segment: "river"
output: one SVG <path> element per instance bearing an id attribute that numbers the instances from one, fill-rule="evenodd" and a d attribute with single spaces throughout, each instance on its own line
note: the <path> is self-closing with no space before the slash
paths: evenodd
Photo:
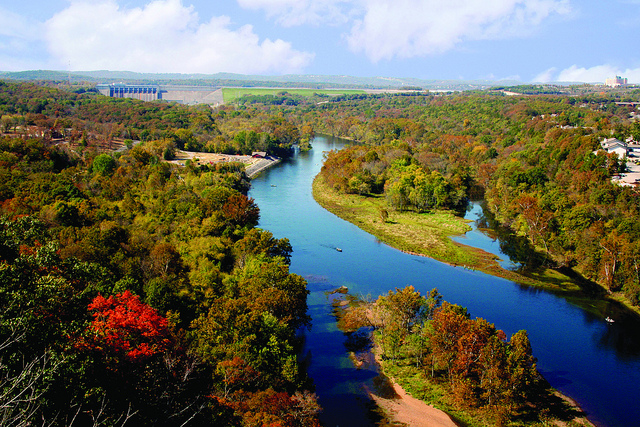
<path id="1" fill-rule="evenodd" d="M 289 237 L 293 249 L 290 271 L 306 278 L 310 292 L 308 303 L 313 326 L 305 332 L 304 357 L 324 411 L 320 419 L 325 427 L 376 425 L 368 417 L 370 404 L 363 393 L 362 384 L 377 375 L 372 369 L 355 369 L 344 347 L 345 337 L 337 328 L 326 291 L 346 285 L 352 294 L 377 296 L 397 287 L 412 285 L 423 294 L 436 286 L 447 301 L 467 307 L 472 317 L 483 317 L 510 335 L 522 329 L 527 330 L 540 371 L 551 385 L 578 402 L 595 424 L 605 427 L 640 426 L 640 325 L 637 318 L 609 303 L 571 299 L 478 272 L 451 266 L 423 257 L 406 254 L 381 243 L 373 236 L 323 209 L 313 199 L 310 188 L 313 180 L 321 168 L 325 151 L 342 148 L 347 141 L 320 136 L 312 140 L 313 150 L 302 152 L 253 178 L 249 196 L 255 199 L 261 211 L 259 227 L 272 232 L 276 238 Z M 467 243 L 502 255 L 499 244 L 475 228 L 467 237 Z M 466 215 L 471 219 L 481 220 L 482 214 L 477 205 Z M 604 321 L 603 313 L 617 320 L 612 325 Z"/>

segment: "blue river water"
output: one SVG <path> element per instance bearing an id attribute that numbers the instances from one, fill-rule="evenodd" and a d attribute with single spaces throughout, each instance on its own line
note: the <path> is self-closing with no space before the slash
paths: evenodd
<path id="1" fill-rule="evenodd" d="M 381 243 L 373 236 L 323 209 L 314 200 L 311 193 L 312 181 L 321 168 L 325 152 L 343 147 L 346 141 L 319 135 L 312 142 L 313 150 L 302 152 L 253 178 L 250 194 L 262 211 L 259 227 L 273 233 L 276 238 L 288 237 L 293 247 L 291 271 L 308 279 L 310 293 L 308 302 L 312 325 L 306 332 L 303 355 L 324 411 L 320 419 L 325 427 L 375 425 L 368 417 L 370 404 L 363 391 L 362 384 L 377 375 L 372 369 L 356 369 L 347 354 L 344 335 L 337 329 L 327 291 L 345 285 L 351 293 L 375 297 L 397 287 L 412 285 L 422 293 L 436 287 L 446 300 L 467 307 L 472 317 L 483 317 L 510 335 L 522 329 L 528 331 L 539 370 L 553 386 L 579 403 L 596 425 L 604 427 L 640 426 L 640 323 L 637 318 L 611 303 L 573 299 L 459 267 L 454 267 L 423 257 L 406 254 Z M 508 260 L 493 241 L 474 228 L 465 238 L 457 238 L 458 242 L 479 246 Z M 477 205 L 467 215 L 471 220 L 479 214 Z M 611 325 L 604 320 L 606 315 L 617 321 Z"/>

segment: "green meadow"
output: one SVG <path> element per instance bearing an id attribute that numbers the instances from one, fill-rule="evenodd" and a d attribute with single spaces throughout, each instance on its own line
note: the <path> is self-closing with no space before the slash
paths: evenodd
<path id="1" fill-rule="evenodd" d="M 229 103 L 235 101 L 236 99 L 246 95 L 275 95 L 284 92 L 304 96 L 312 96 L 316 94 L 329 95 L 360 94 L 366 93 L 364 90 L 353 90 L 347 89 L 343 90 L 337 89 L 310 89 L 302 88 L 298 89 L 292 88 L 223 88 L 223 98 L 225 103 Z"/>

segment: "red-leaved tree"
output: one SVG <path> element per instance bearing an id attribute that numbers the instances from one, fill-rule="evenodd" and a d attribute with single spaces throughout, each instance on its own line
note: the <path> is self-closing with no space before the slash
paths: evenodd
<path id="1" fill-rule="evenodd" d="M 128 361 L 142 361 L 156 354 L 163 352 L 171 346 L 171 341 L 167 321 L 164 317 L 160 316 L 153 308 L 141 302 L 138 296 L 127 291 L 108 298 L 98 295 L 88 307 L 94 318 L 89 328 L 92 335 L 86 344 L 92 349 L 104 351 L 118 357 L 124 356 Z"/>

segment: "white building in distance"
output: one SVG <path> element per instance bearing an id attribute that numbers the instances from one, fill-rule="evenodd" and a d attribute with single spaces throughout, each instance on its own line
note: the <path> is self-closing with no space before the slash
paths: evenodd
<path id="1" fill-rule="evenodd" d="M 617 76 L 613 78 L 607 78 L 605 81 L 605 85 L 610 87 L 614 87 L 625 86 L 629 83 L 627 78 L 623 78 L 619 76 Z"/>

